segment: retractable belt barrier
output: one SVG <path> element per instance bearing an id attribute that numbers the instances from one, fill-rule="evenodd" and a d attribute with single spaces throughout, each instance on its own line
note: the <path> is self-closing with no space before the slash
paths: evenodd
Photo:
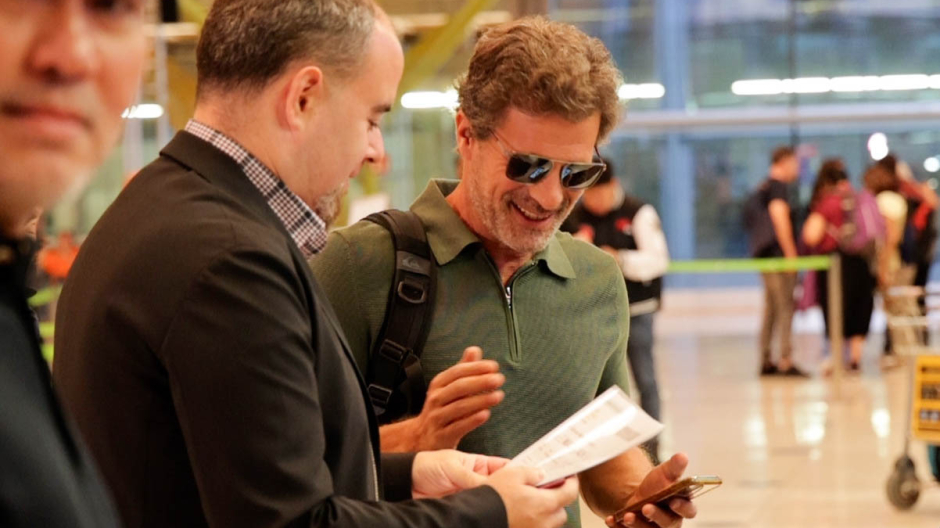
<path id="1" fill-rule="evenodd" d="M 676 261 L 672 262 L 669 267 L 668 274 L 696 274 L 750 272 L 777 272 L 815 270 L 826 270 L 830 268 L 832 260 L 831 256 L 810 256 L 812 257 L 784 258 L 737 259 L 711 259 Z"/>

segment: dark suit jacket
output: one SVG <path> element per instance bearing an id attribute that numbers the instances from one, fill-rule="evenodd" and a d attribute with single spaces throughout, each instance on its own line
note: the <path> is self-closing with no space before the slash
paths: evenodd
<path id="1" fill-rule="evenodd" d="M 0 238 L 0 526 L 7 528 L 66 527 L 104 528 L 118 526 L 117 516 L 91 460 L 79 439 L 73 433 L 53 391 L 47 364 L 41 356 L 34 317 L 27 305 L 24 293 L 29 254 L 10 249 L 23 245 Z"/>
<path id="2" fill-rule="evenodd" d="M 121 516 L 128 527 L 201 526 L 500 526 L 506 524 L 504 506 L 493 488 L 483 487 L 438 501 L 373 502 L 379 497 L 396 501 L 410 497 L 411 456 L 386 459 L 380 472 L 377 429 L 362 382 L 325 295 L 321 293 L 297 247 L 266 202 L 231 158 L 195 136 L 182 132 L 126 188 L 90 233 L 71 271 L 58 306 L 54 378 L 113 491 Z"/>

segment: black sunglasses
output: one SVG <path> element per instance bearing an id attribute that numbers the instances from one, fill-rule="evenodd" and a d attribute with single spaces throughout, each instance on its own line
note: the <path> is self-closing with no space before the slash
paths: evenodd
<path id="1" fill-rule="evenodd" d="M 607 167 L 601 160 L 589 163 L 580 163 L 557 160 L 531 154 L 518 153 L 508 148 L 494 132 L 494 138 L 508 160 L 506 170 L 506 175 L 510 180 L 521 183 L 536 184 L 552 171 L 555 163 L 561 164 L 560 175 L 562 186 L 569 189 L 582 189 L 587 188 L 594 184 Z M 595 145 L 595 159 L 599 160 L 600 156 Z"/>

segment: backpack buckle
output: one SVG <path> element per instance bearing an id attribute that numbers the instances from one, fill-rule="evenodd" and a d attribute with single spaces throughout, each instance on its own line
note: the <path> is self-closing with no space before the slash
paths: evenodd
<path id="1" fill-rule="evenodd" d="M 423 283 L 410 279 L 406 277 L 399 282 L 397 289 L 398 296 L 403 300 L 411 304 L 423 304 L 427 299 L 427 289 Z"/>
<path id="2" fill-rule="evenodd" d="M 393 391 L 387 388 L 374 384 L 369 384 L 367 391 L 374 407 L 375 407 L 378 415 L 383 414 L 387 408 L 392 395 Z"/>
<path id="3" fill-rule="evenodd" d="M 400 365 L 405 358 L 411 351 L 390 340 L 386 339 L 382 344 L 379 351 L 380 355 L 398 365 Z"/>

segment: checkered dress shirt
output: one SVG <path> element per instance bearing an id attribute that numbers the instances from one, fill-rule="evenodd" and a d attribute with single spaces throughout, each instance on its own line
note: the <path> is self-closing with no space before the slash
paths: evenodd
<path id="1" fill-rule="evenodd" d="M 288 188 L 276 174 L 233 139 L 210 127 L 191 119 L 185 126 L 185 130 L 211 144 L 235 160 L 240 166 L 250 181 L 259 191 L 285 227 L 304 257 L 308 259 L 323 249 L 327 241 L 327 231 L 326 224 L 313 210 Z"/>

